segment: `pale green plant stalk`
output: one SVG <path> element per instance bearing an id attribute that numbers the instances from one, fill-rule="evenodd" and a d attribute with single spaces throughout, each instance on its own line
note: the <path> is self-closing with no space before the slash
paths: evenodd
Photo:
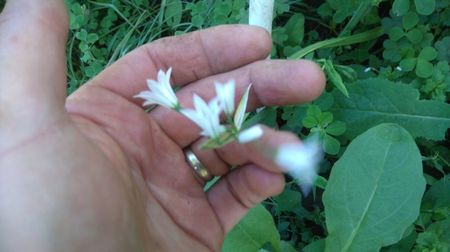
<path id="1" fill-rule="evenodd" d="M 272 30 L 273 12 L 274 4 L 274 0 L 250 0 L 249 7 L 249 24 L 261 27 L 271 34 Z M 270 55 L 269 54 L 268 59 L 270 59 Z"/>
<path id="2" fill-rule="evenodd" d="M 272 30 L 273 10 L 274 4 L 274 0 L 250 0 L 249 15 L 249 24 L 261 27 L 265 29 L 271 34 Z"/>

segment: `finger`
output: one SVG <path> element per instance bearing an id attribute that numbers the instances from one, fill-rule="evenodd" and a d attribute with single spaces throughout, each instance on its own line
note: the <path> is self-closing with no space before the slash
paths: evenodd
<path id="1" fill-rule="evenodd" d="M 8 106 L 4 106 L 16 112 L 15 116 L 36 115 L 41 115 L 52 108 L 57 107 L 62 111 L 65 98 L 66 80 L 65 57 L 65 45 L 67 37 L 68 21 L 64 1 L 60 0 L 37 1 L 33 0 L 8 0 L 0 19 L 0 102 Z M 13 108 L 24 108 L 15 110 Z"/>
<path id="2" fill-rule="evenodd" d="M 236 82 L 236 95 L 235 100 L 238 101 L 250 83 L 253 84 L 249 99 L 248 110 L 253 110 L 263 105 L 268 106 L 296 104 L 313 100 L 321 94 L 325 84 L 325 78 L 320 68 L 314 63 L 302 60 L 298 61 L 291 61 L 280 60 L 276 61 L 259 61 L 242 68 L 227 73 L 216 75 L 200 80 L 181 89 L 177 94 L 183 107 L 192 107 L 192 95 L 194 92 L 206 100 L 210 100 L 216 95 L 213 85 L 214 80 L 224 82 L 233 78 Z M 186 118 L 175 112 L 164 108 L 156 108 L 149 114 L 153 119 L 157 121 L 166 134 L 183 148 L 194 142 L 199 136 L 200 130 L 195 124 Z"/>
<path id="3" fill-rule="evenodd" d="M 266 170 L 254 165 L 247 165 L 234 170 L 222 178 L 206 193 L 211 206 L 214 210 L 223 228 L 226 233 L 230 231 L 248 211 L 251 208 L 255 206 L 267 198 L 281 193 L 284 187 L 284 176 L 280 173 L 274 173 Z"/>
<path id="4" fill-rule="evenodd" d="M 273 161 L 273 156 L 276 150 L 282 145 L 288 143 L 300 143 L 300 140 L 293 134 L 289 132 L 281 132 L 262 125 L 257 125 L 247 130 L 243 131 L 242 136 L 243 141 L 250 141 L 246 143 L 232 142 L 221 148 L 213 150 L 201 150 L 201 144 L 206 139 L 200 139 L 190 147 L 199 160 L 213 176 L 222 176 L 229 172 L 230 167 L 252 163 L 257 165 L 262 168 L 272 172 L 280 172 L 279 168 Z"/>
<path id="5" fill-rule="evenodd" d="M 271 47 L 270 37 L 266 31 L 257 27 L 242 25 L 225 25 L 174 37 L 164 38 L 143 46 L 130 53 L 105 70 L 90 82 L 94 85 L 99 85 L 119 94 L 136 103 L 142 102 L 131 97 L 147 88 L 145 79 L 154 79 L 159 69 L 166 70 L 172 66 L 172 84 L 177 85 L 184 85 L 207 76 L 228 71 L 242 66 L 259 59 L 264 59 L 270 51 Z"/>

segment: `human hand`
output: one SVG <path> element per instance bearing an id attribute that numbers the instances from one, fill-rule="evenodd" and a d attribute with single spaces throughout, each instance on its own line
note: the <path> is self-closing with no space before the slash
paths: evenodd
<path id="1" fill-rule="evenodd" d="M 173 67 L 172 82 L 182 88 L 176 94 L 184 107 L 190 107 L 193 92 L 207 100 L 214 96 L 213 81 L 237 80 L 236 97 L 240 97 L 249 83 L 253 83 L 249 104 L 251 110 L 264 105 L 284 105 L 310 101 L 320 94 L 324 85 L 324 78 L 318 66 L 306 61 L 265 61 L 271 45 L 270 37 L 262 29 L 246 26 L 221 26 L 177 37 L 165 38 L 141 47 L 119 60 L 66 99 L 65 93 L 66 85 L 65 44 L 67 36 L 67 17 L 62 0 L 35 1 L 31 0 L 10 0 L 0 19 L 0 251 L 219 251 L 225 235 L 246 213 L 248 209 L 283 189 L 284 181 L 282 173 L 269 159 L 259 152 L 257 146 L 263 145 L 274 148 L 282 143 L 299 141 L 293 135 L 265 128 L 263 137 L 249 144 L 232 143 L 218 150 L 200 150 L 199 130 L 192 122 L 173 111 L 160 107 L 146 114 L 133 96 L 146 88 L 145 79 L 154 78 L 158 70 Z M 187 163 L 183 151 L 190 147 L 211 174 L 223 177 L 208 192 L 204 192 L 202 180 L 197 179 Z M 230 172 L 231 165 L 238 167 Z"/>

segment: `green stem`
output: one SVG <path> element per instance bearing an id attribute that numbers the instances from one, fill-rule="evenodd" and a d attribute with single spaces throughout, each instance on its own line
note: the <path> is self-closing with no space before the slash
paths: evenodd
<path id="1" fill-rule="evenodd" d="M 289 57 L 287 59 L 300 59 L 312 52 L 319 49 L 324 48 L 329 48 L 349 45 L 366 42 L 367 41 L 373 40 L 383 35 L 384 31 L 382 27 L 378 27 L 371 30 L 357 34 L 353 35 L 335 38 L 330 39 L 321 41 L 308 46 L 298 51 Z"/>

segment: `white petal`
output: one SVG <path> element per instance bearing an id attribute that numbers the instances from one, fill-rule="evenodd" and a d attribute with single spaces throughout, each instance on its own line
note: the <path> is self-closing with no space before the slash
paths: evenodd
<path id="1" fill-rule="evenodd" d="M 226 131 L 226 128 L 222 125 L 220 125 L 220 117 L 221 109 L 216 98 L 212 100 L 208 104 L 201 98 L 198 95 L 194 94 L 193 101 L 195 110 L 189 109 L 182 109 L 181 113 L 190 119 L 202 129 L 202 135 L 213 138 L 217 137 L 222 133 Z"/>
<path id="2" fill-rule="evenodd" d="M 235 127 L 239 130 L 240 130 L 245 119 L 246 111 L 248 100 L 249 94 L 252 84 L 250 84 L 243 95 L 239 104 L 237 108 L 235 113 L 234 118 Z"/>
<path id="3" fill-rule="evenodd" d="M 229 80 L 229 81 L 223 84 L 218 82 L 215 82 L 216 93 L 219 100 L 219 103 L 222 108 L 227 115 L 231 115 L 234 111 L 235 86 L 235 81 L 233 80 Z"/>
<path id="4" fill-rule="evenodd" d="M 308 190 L 314 183 L 317 176 L 317 172 L 318 166 L 321 160 L 323 155 L 322 150 L 320 144 L 316 141 L 307 141 L 303 144 L 286 144 L 281 146 L 277 152 L 275 159 L 275 163 L 285 172 L 291 174 L 294 178 L 298 180 L 304 192 Z"/>
<path id="5" fill-rule="evenodd" d="M 263 135 L 263 130 L 261 126 L 260 125 L 256 125 L 252 127 L 245 130 L 240 133 L 239 132 L 238 139 L 239 143 L 247 143 L 252 142 L 262 137 Z"/>
<path id="6" fill-rule="evenodd" d="M 178 100 L 170 84 L 170 79 L 171 69 L 170 67 L 166 74 L 161 70 L 158 71 L 157 77 L 158 81 L 152 80 L 147 80 L 147 84 L 149 91 L 144 91 L 146 95 L 141 95 L 142 93 L 134 97 L 141 98 L 147 100 L 144 104 L 146 105 L 155 104 L 174 109 L 178 106 Z"/>

